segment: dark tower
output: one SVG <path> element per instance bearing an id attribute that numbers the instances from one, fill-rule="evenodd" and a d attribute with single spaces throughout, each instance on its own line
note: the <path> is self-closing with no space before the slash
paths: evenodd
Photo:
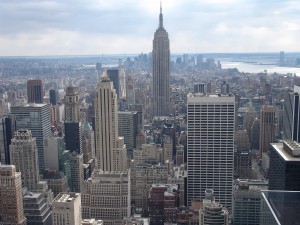
<path id="1" fill-rule="evenodd" d="M 43 103 L 43 97 L 44 97 L 42 81 L 40 80 L 28 80 L 27 83 L 27 91 L 28 103 Z"/>

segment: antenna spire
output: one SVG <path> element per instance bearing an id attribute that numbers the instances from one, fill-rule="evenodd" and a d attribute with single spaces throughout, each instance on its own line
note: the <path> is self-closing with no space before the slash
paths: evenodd
<path id="1" fill-rule="evenodd" d="M 163 20 L 162 7 L 162 3 L 160 0 L 160 9 L 159 22 L 159 28 L 163 28 Z"/>

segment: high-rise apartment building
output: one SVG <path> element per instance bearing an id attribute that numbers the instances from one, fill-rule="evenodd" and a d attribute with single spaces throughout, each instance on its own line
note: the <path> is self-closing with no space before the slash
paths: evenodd
<path id="1" fill-rule="evenodd" d="M 127 162 L 126 149 L 124 143 L 124 139 L 118 136 L 118 112 L 117 95 L 112 83 L 104 71 L 102 78 L 102 80 L 98 85 L 97 91 L 95 99 L 95 125 L 96 145 L 96 149 L 97 167 L 104 171 L 121 171 L 127 169 Z"/>
<path id="2" fill-rule="evenodd" d="M 28 80 L 27 83 L 27 93 L 28 103 L 43 103 L 44 101 L 44 96 L 43 85 L 41 80 Z"/>
<path id="3" fill-rule="evenodd" d="M 275 110 L 273 106 L 264 106 L 261 111 L 260 120 L 260 129 L 259 148 L 259 155 L 261 160 L 262 158 L 262 157 L 264 153 L 268 153 L 270 148 L 270 143 L 274 142 L 275 134 Z"/>
<path id="4" fill-rule="evenodd" d="M 170 114 L 170 83 L 169 85 L 170 79 L 170 54 L 169 41 L 168 34 L 163 25 L 163 19 L 162 8 L 160 8 L 159 22 L 159 26 L 154 35 L 152 56 L 153 60 L 153 116 L 162 116 Z"/>
<path id="5" fill-rule="evenodd" d="M 130 175 L 126 172 L 117 172 L 113 171 L 107 172 L 99 171 L 95 170 L 91 177 L 87 181 L 87 186 L 86 190 L 82 192 L 82 218 L 94 218 L 97 220 L 103 220 L 104 225 L 121 225 L 124 217 L 128 217 L 130 214 L 130 205 L 131 201 L 130 194 Z"/>
<path id="6" fill-rule="evenodd" d="M 187 196 L 188 206 L 195 199 L 204 198 L 205 189 L 214 189 L 214 194 L 219 201 L 227 207 L 231 206 L 234 156 L 234 142 L 235 120 L 235 97 L 231 95 L 213 95 L 189 94 L 187 101 L 188 106 L 187 115 L 187 168 L 188 172 L 187 185 Z"/>
<path id="7" fill-rule="evenodd" d="M 22 186 L 30 189 L 28 190 L 36 190 L 39 179 L 38 156 L 36 142 L 36 138 L 32 137 L 31 131 L 27 130 L 19 130 L 15 132 L 15 135 L 10 146 L 10 150 L 11 164 L 16 166 L 17 171 L 21 172 L 22 176 Z"/>
<path id="8" fill-rule="evenodd" d="M 70 192 L 72 193 L 60 193 L 54 200 L 52 204 L 52 224 L 55 225 L 81 225 L 82 221 L 81 214 L 81 195 L 78 193 L 74 193 Z"/>
<path id="9" fill-rule="evenodd" d="M 38 151 L 39 168 L 41 171 L 45 168 L 44 161 L 44 154 L 43 139 L 51 137 L 51 118 L 50 105 L 44 104 L 28 104 L 24 106 L 17 106 L 11 107 L 11 114 L 15 117 L 18 129 L 26 129 L 31 131 L 32 137 L 36 138 L 36 143 Z"/>
<path id="10" fill-rule="evenodd" d="M 0 225 L 26 225 L 26 219 L 24 215 L 23 207 L 22 192 L 22 188 L 21 173 L 16 171 L 15 165 L 0 165 L 0 221 Z"/>
<path id="11" fill-rule="evenodd" d="M 13 137 L 14 133 L 16 130 L 16 122 L 14 117 L 12 116 L 2 116 L 4 117 L 0 118 L 0 162 L 3 164 L 10 164 L 10 148 L 11 140 Z"/>

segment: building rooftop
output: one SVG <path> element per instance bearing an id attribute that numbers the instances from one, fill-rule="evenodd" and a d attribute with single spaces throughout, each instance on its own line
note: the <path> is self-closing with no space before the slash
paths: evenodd
<path id="1" fill-rule="evenodd" d="M 80 196 L 80 194 L 78 193 L 61 193 L 59 194 L 58 194 L 56 198 L 52 201 L 55 202 L 73 202 L 77 199 L 76 198 Z"/>
<path id="2" fill-rule="evenodd" d="M 300 163 L 300 157 L 295 157 L 287 152 L 287 151 L 284 150 L 284 144 L 282 143 L 271 143 L 272 146 L 277 153 L 286 161 L 299 161 Z"/>

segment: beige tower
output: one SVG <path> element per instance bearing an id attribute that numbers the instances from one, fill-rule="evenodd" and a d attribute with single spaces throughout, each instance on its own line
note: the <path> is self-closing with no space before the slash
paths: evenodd
<path id="1" fill-rule="evenodd" d="M 86 190 L 82 194 L 82 218 L 94 218 L 97 220 L 103 220 L 104 225 L 121 225 L 124 217 L 128 217 L 130 214 L 130 205 L 131 201 L 130 194 L 130 175 L 126 172 L 106 172 L 94 170 L 92 177 L 87 180 L 87 186 Z"/>
<path id="2" fill-rule="evenodd" d="M 15 165 L 0 165 L 0 225 L 26 225 L 26 219 L 24 216 L 23 203 L 22 192 L 22 188 L 21 173 L 16 171 Z"/>
<path id="3" fill-rule="evenodd" d="M 153 116 L 162 116 L 169 115 L 170 109 L 169 110 L 170 104 L 170 86 L 169 82 L 170 78 L 170 53 L 168 33 L 163 26 L 163 19 L 162 8 L 160 8 L 159 22 L 159 26 L 154 34 L 152 55 L 153 59 Z"/>
<path id="4" fill-rule="evenodd" d="M 33 138 L 31 131 L 27 130 L 19 130 L 15 133 L 15 137 L 12 140 L 10 147 L 10 154 L 11 164 L 15 165 L 17 170 L 22 173 L 22 183 L 23 187 L 27 187 L 31 190 L 36 190 L 39 180 L 38 154 L 37 153 L 36 138 Z"/>
<path id="5" fill-rule="evenodd" d="M 52 221 L 53 225 L 81 225 L 82 221 L 81 216 L 81 197 L 79 193 L 60 193 L 54 200 L 52 204 Z"/>
<path id="6" fill-rule="evenodd" d="M 96 148 L 97 168 L 106 171 L 126 170 L 127 166 L 124 167 L 119 165 L 120 162 L 122 165 L 125 160 L 126 162 L 126 149 L 124 143 L 124 139 L 118 137 L 118 110 L 116 90 L 113 88 L 113 84 L 107 76 L 105 70 L 102 76 L 102 81 L 98 85 L 97 91 L 95 99 L 95 126 L 96 144 Z"/>
<path id="7" fill-rule="evenodd" d="M 261 160 L 262 158 L 263 153 L 265 153 L 269 151 L 270 147 L 270 143 L 274 142 L 275 134 L 275 110 L 273 106 L 264 106 L 261 111 L 260 121 L 260 129 L 259 148 L 259 155 Z"/>
<path id="8" fill-rule="evenodd" d="M 65 101 L 65 121 L 68 122 L 79 122 L 80 120 L 79 101 L 78 88 L 73 86 L 69 86 L 66 90 Z"/>

